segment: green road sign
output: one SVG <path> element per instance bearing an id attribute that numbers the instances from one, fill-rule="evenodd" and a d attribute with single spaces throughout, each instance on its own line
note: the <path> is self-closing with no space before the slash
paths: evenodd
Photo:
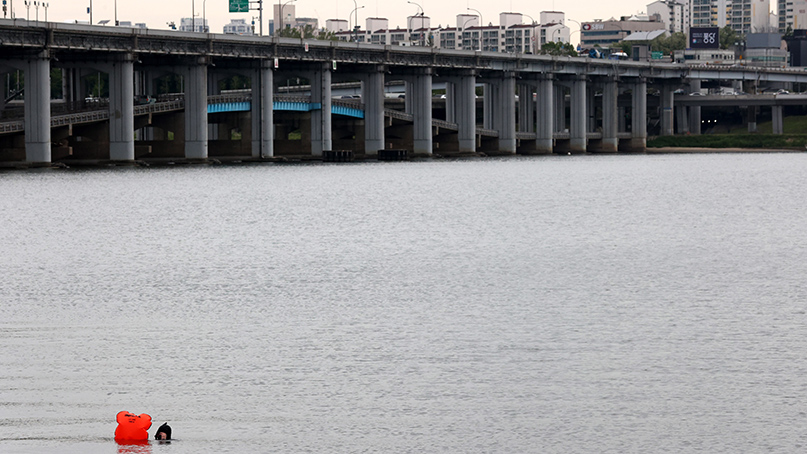
<path id="1" fill-rule="evenodd" d="M 238 13 L 249 12 L 249 0 L 229 0 L 229 12 L 234 13 Z"/>

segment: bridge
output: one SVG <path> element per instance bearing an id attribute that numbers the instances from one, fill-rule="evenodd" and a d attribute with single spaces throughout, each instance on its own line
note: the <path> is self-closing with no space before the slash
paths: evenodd
<path id="1" fill-rule="evenodd" d="M 0 106 L 0 162 L 48 165 L 55 161 L 96 160 L 128 162 L 143 158 L 202 160 L 215 157 L 266 159 L 290 155 L 320 157 L 328 150 L 350 149 L 370 157 L 385 149 L 407 149 L 415 156 L 485 152 L 489 154 L 642 151 L 645 147 L 649 118 L 656 118 L 661 134 L 700 132 L 700 107 L 731 101 L 705 96 L 675 96 L 675 90 L 700 91 L 701 84 L 713 79 L 762 86 L 807 82 L 807 71 L 738 67 L 691 67 L 677 64 L 451 50 L 294 39 L 132 29 L 1 19 L 0 30 L 0 73 L 23 73 L 25 102 L 16 118 L 14 100 Z M 161 76 L 178 75 L 183 84 L 180 95 L 153 104 L 135 105 L 137 95 L 158 95 Z M 86 105 L 87 77 L 102 73 L 109 75 L 109 101 Z M 219 81 L 237 75 L 249 81 L 249 94 L 232 95 L 221 92 Z M 347 82 L 361 82 L 358 98 L 336 99 L 333 89 Z M 790 101 L 754 97 L 753 104 L 738 98 L 733 105 L 764 105 L 778 111 Z M 51 101 L 51 73 L 54 69 L 62 72 L 62 98 Z M 309 84 L 307 94 L 284 92 L 292 80 Z M 401 98 L 388 99 L 384 87 L 392 83 L 402 88 Z M 445 87 L 445 97 L 434 98 L 434 87 Z"/>

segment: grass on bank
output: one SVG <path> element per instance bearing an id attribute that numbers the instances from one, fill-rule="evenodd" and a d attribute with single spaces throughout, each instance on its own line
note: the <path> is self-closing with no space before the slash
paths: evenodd
<path id="1" fill-rule="evenodd" d="M 647 146 L 652 148 L 671 147 L 731 148 L 782 149 L 798 149 L 807 150 L 807 116 L 784 117 L 784 135 L 772 135 L 772 122 L 759 123 L 757 127 L 758 133 L 747 133 L 747 127 L 734 126 L 730 128 L 720 128 L 706 134 L 694 135 L 659 136 L 648 140 Z"/>

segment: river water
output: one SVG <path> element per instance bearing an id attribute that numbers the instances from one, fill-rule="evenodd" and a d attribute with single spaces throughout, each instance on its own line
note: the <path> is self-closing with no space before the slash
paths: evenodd
<path id="1" fill-rule="evenodd" d="M 0 453 L 645 453 L 649 452 L 788 453 L 807 450 L 807 154 L 742 154 L 567 156 L 390 163 L 266 165 L 5 172 L 0 181 Z M 117 412 L 150 413 L 154 429 L 167 420 L 174 430 L 174 443 L 119 447 L 113 440 Z"/>

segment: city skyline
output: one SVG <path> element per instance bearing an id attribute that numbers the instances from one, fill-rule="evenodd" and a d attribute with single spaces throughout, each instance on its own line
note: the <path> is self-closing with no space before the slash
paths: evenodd
<path id="1" fill-rule="evenodd" d="M 396 0 L 389 2 L 356 0 L 357 14 L 353 15 L 354 0 L 325 1 L 321 0 L 295 0 L 297 17 L 312 17 L 318 19 L 321 28 L 327 19 L 345 19 L 358 16 L 358 24 L 363 28 L 366 17 L 383 17 L 389 19 L 390 28 L 406 28 L 406 17 L 418 14 L 422 9 L 431 19 L 432 26 L 454 26 L 456 14 L 481 14 L 483 24 L 498 24 L 500 12 L 515 12 L 524 14 L 524 21 L 529 22 L 529 15 L 537 21 L 541 11 L 563 11 L 569 21 L 573 42 L 579 41 L 579 25 L 575 23 L 631 15 L 646 11 L 647 0 L 633 0 L 622 4 L 617 11 L 602 2 L 586 1 L 570 5 L 555 1 L 549 1 L 537 3 L 524 0 L 512 0 L 505 4 L 477 4 L 467 1 L 447 2 L 421 1 L 410 3 L 405 0 Z M 198 18 L 206 17 L 211 33 L 221 33 L 224 26 L 233 19 L 246 19 L 249 24 L 255 16 L 257 30 L 258 10 L 247 13 L 229 13 L 229 0 L 195 0 L 195 7 L 191 1 L 171 2 L 170 7 L 164 1 L 152 0 L 47 0 L 41 3 L 50 4 L 47 10 L 48 22 L 88 22 L 87 6 L 93 4 L 93 24 L 107 19 L 110 25 L 115 21 L 115 7 L 117 2 L 117 20 L 135 23 L 146 23 L 148 28 L 167 29 L 170 22 L 174 22 L 178 27 L 181 19 L 191 17 L 192 10 Z M 37 13 L 33 5 L 27 11 L 23 0 L 9 0 L 13 5 L 16 18 L 26 19 L 26 14 L 34 21 Z M 272 6 L 277 2 L 265 2 L 263 12 L 264 34 L 268 34 L 268 21 L 272 19 Z M 45 20 L 45 9 L 40 5 L 38 13 L 39 20 Z"/>

